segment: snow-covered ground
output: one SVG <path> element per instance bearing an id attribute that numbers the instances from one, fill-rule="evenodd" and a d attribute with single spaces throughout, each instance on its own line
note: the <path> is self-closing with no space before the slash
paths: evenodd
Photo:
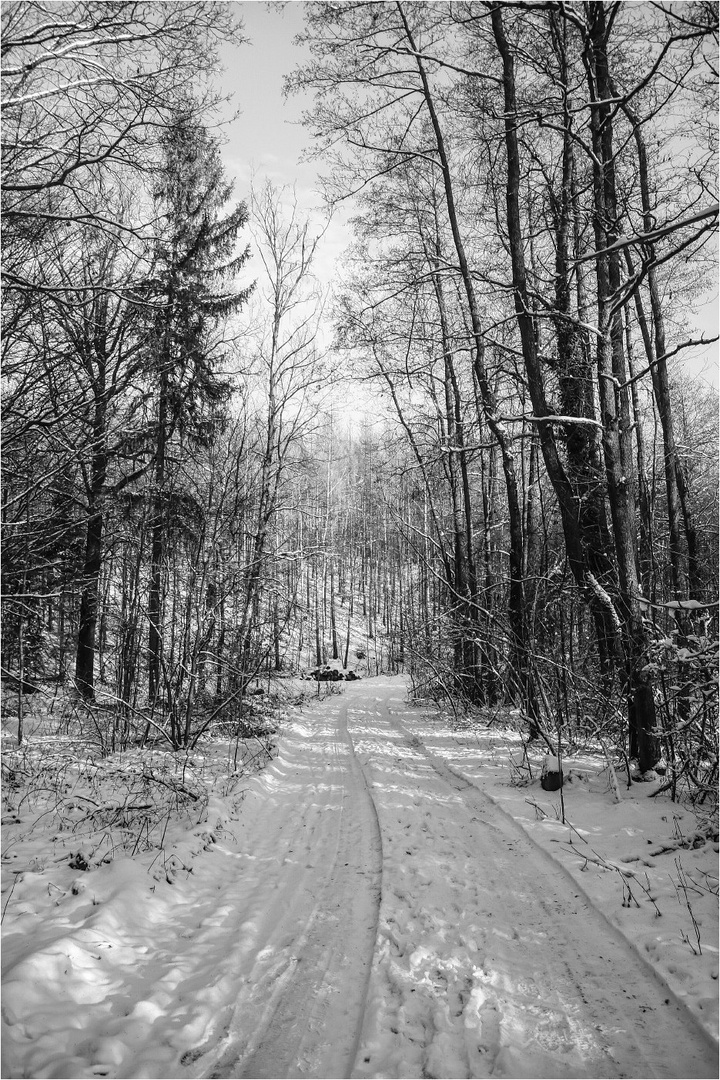
<path id="1" fill-rule="evenodd" d="M 184 787 L 207 784 L 210 799 L 188 799 L 184 820 L 169 826 L 163 849 L 106 850 L 107 861 L 83 871 L 74 833 L 37 820 L 30 833 L 21 807 L 5 827 L 3 846 L 3 1077 L 696 1077 L 717 1075 L 717 846 L 689 814 L 644 784 L 617 793 L 597 758 L 565 760 L 565 825 L 558 792 L 546 794 L 527 773 L 520 742 L 508 731 L 459 727 L 432 710 L 406 704 L 405 680 L 382 677 L 355 683 L 287 718 L 277 755 L 261 773 L 233 780 L 194 759 Z"/>

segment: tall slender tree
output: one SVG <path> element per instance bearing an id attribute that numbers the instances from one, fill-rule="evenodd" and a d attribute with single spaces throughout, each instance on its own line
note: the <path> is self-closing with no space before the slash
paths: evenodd
<path id="1" fill-rule="evenodd" d="M 194 118 L 192 108 L 177 114 L 164 139 L 165 163 L 155 196 L 164 223 L 155 253 L 155 272 L 147 290 L 155 308 L 149 357 L 155 400 L 150 587 L 148 605 L 149 635 L 148 639 L 149 693 L 153 701 L 160 691 L 162 658 L 163 576 L 168 521 L 172 511 L 172 487 L 169 474 L 169 450 L 175 435 L 189 441 L 207 439 L 220 419 L 230 391 L 229 383 L 218 373 L 224 353 L 220 331 L 223 319 L 244 306 L 252 287 L 237 288 L 234 279 L 249 257 L 249 247 L 237 252 L 237 238 L 249 219 L 245 203 L 238 204 L 229 214 L 222 213 L 233 191 L 226 179 L 217 142 Z"/>

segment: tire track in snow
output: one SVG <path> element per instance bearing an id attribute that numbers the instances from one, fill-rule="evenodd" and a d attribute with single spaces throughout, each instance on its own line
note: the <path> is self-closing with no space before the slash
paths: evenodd
<path id="1" fill-rule="evenodd" d="M 334 777 L 338 771 L 338 752 L 332 724 L 315 731 L 309 761 L 303 762 L 297 739 L 286 740 L 280 755 L 251 787 L 238 824 L 242 866 L 247 870 L 247 882 L 241 872 L 225 890 L 241 919 L 234 960 L 241 977 L 235 1006 L 219 1046 L 212 1048 L 207 1060 L 216 1060 L 212 1069 L 206 1062 L 202 1074 L 211 1077 L 240 1077 L 247 1062 L 261 1045 L 285 996 L 292 993 L 323 895 L 317 884 L 324 865 L 335 863 L 338 848 L 337 817 L 342 792 L 338 782 L 323 784 L 313 757 L 322 758 L 324 769 Z M 209 938 L 208 946 L 217 948 L 219 943 Z"/>
<path id="2" fill-rule="evenodd" d="M 384 844 L 383 892 L 378 942 L 370 983 L 365 1024 L 353 1075 L 359 1077 L 715 1077 L 717 1052 L 690 1015 L 647 970 L 550 860 L 477 787 L 429 753 L 401 722 L 412 711 L 400 700 L 405 688 L 398 680 L 375 682 L 376 700 L 372 706 L 352 689 L 351 733 L 377 803 Z"/>
<path id="3" fill-rule="evenodd" d="M 332 836 L 319 837 L 313 828 L 303 837 L 296 827 L 293 851 L 299 848 L 312 862 L 312 880 L 306 887 L 313 899 L 309 912 L 303 904 L 293 873 L 278 876 L 272 914 L 263 920 L 267 932 L 259 936 L 264 943 L 247 975 L 247 993 L 240 997 L 226 1050 L 209 1075 L 213 1077 L 347 1077 L 357 1050 L 377 929 L 382 859 L 379 825 L 373 801 L 347 731 L 346 706 L 320 710 L 331 734 L 325 749 L 332 761 L 317 766 L 305 780 L 312 780 L 317 789 L 327 788 L 328 810 L 333 816 Z M 276 812 L 292 822 L 294 808 L 284 801 Z M 282 909 L 280 930 L 272 924 Z M 308 745 L 318 740 L 314 732 Z"/>
<path id="4" fill-rule="evenodd" d="M 382 874 L 383 858 L 382 835 L 377 807 L 372 795 L 371 786 L 361 764 L 358 759 L 348 725 L 348 707 L 346 703 L 342 711 L 341 726 L 342 733 L 348 744 L 355 774 L 360 780 L 365 796 L 365 804 L 368 810 L 371 833 L 366 838 L 374 863 L 372 870 L 375 880 L 375 901 L 370 950 L 366 960 L 363 977 L 360 981 L 361 988 L 361 1008 L 357 1011 L 354 1039 L 346 1071 L 341 1075 L 349 1076 L 358 1052 L 361 1038 L 372 967 L 372 962 L 377 942 L 382 894 Z"/>
<path id="5" fill-rule="evenodd" d="M 501 816 L 501 820 L 532 846 L 535 853 L 552 871 L 565 879 L 568 889 L 584 891 L 563 864 L 552 859 L 542 847 L 514 819 L 507 810 L 460 770 L 454 768 L 427 748 L 419 738 L 408 730 L 397 717 L 389 713 L 390 722 L 408 741 L 409 745 L 421 751 L 428 759 L 434 770 L 454 788 L 481 807 L 485 805 Z M 685 1003 L 661 977 L 651 963 L 636 949 L 631 954 L 633 959 L 658 987 L 664 998 L 669 997 L 678 1011 L 685 1019 L 686 1028 L 693 1031 L 702 1044 L 706 1045 L 710 1054 L 716 1051 L 715 1045 L 709 1042 L 706 1030 Z M 626 948 L 626 939 L 605 913 L 593 905 L 591 899 L 586 897 L 594 917 L 602 921 L 608 933 L 621 948 Z M 488 826 L 495 829 L 499 827 L 488 820 Z"/>

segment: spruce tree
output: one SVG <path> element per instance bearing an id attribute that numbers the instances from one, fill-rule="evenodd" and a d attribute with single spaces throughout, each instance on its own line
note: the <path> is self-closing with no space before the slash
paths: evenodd
<path id="1" fill-rule="evenodd" d="M 150 701 L 154 701 L 159 693 L 162 651 L 163 571 L 171 506 L 168 466 L 170 443 L 181 436 L 185 445 L 207 440 L 222 419 L 232 387 L 218 372 L 224 355 L 219 330 L 223 321 L 243 306 L 252 288 L 236 289 L 233 280 L 248 258 L 249 247 L 237 253 L 237 238 L 248 219 L 246 205 L 240 202 L 228 215 L 222 212 L 232 193 L 232 185 L 226 180 L 217 141 L 194 119 L 190 107 L 170 124 L 164 142 L 164 168 L 154 197 L 165 224 L 156 247 L 152 297 L 155 308 L 150 344 L 154 391 L 153 501 L 151 523 L 151 567 L 148 609 L 149 625 L 148 656 Z"/>

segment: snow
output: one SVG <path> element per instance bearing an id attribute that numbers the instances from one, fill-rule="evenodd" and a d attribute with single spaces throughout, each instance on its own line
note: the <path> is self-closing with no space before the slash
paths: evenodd
<path id="1" fill-rule="evenodd" d="M 567 825 L 561 822 L 560 792 L 545 793 L 536 781 L 527 786 L 514 786 L 507 783 L 507 763 L 521 758 L 519 745 L 514 754 L 505 737 L 490 730 L 476 734 L 476 746 L 468 746 L 461 734 L 442 729 L 429 718 L 409 728 L 422 730 L 426 748 L 476 784 L 512 819 L 541 850 L 559 864 L 602 915 L 656 971 L 691 1010 L 710 1035 L 718 1030 L 718 954 L 717 899 L 718 885 L 717 840 L 708 843 L 693 812 L 666 799 L 651 797 L 660 784 L 634 784 L 628 793 L 621 776 L 615 777 L 592 757 L 563 759 L 563 801 Z M 537 756 L 535 774 L 537 778 L 543 760 L 557 769 L 557 760 Z M 687 897 L 680 884 L 684 875 L 689 885 Z M 696 940 L 693 918 L 700 929 L 700 944 Z"/>
<path id="2" fill-rule="evenodd" d="M 28 804 L 6 811 L 3 845 L 3 1077 L 340 1077 L 484 1077 L 715 1076 L 717 1068 L 717 844 L 687 809 L 650 794 L 658 784 L 611 785 L 603 756 L 563 756 L 565 824 L 558 792 L 543 792 L 539 782 L 544 750 L 529 764 L 512 729 L 469 726 L 407 701 L 404 679 L 382 677 L 351 684 L 286 716 L 277 753 L 261 772 L 229 776 L 213 765 L 210 746 L 182 766 L 186 789 L 210 793 L 167 817 L 162 851 L 156 841 L 131 853 L 112 830 L 149 763 L 131 755 L 136 779 L 122 789 L 117 758 L 108 759 L 90 790 L 65 770 L 72 791 L 63 794 L 66 830 L 48 813 L 29 825 Z M 90 834 L 82 794 L 103 808 Z M 169 779 L 171 763 L 156 754 L 152 768 Z"/>

